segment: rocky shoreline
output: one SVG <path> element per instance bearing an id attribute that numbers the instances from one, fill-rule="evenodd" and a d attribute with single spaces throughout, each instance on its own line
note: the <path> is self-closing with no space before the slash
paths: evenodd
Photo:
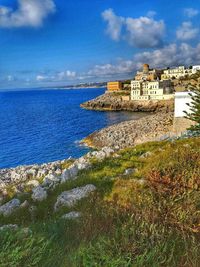
<path id="1" fill-rule="evenodd" d="M 174 101 L 172 100 L 140 101 L 129 101 L 123 100 L 123 96 L 119 94 L 115 93 L 106 93 L 94 99 L 81 104 L 81 107 L 90 110 L 112 111 L 124 111 L 145 112 L 173 112 L 174 110 Z"/>
<path id="2" fill-rule="evenodd" d="M 173 135 L 173 116 L 174 116 L 173 112 L 168 112 L 166 113 L 158 113 L 142 118 L 138 120 L 133 120 L 124 122 L 110 126 L 99 131 L 93 133 L 83 140 L 89 147 L 101 148 L 105 146 L 109 146 L 111 148 L 116 150 L 125 148 L 137 145 L 145 142 L 163 140 L 168 138 Z"/>
<path id="3" fill-rule="evenodd" d="M 102 160 L 114 153 L 114 150 L 108 147 L 104 147 L 99 151 L 88 152 L 85 156 L 75 160 L 67 159 L 69 160 L 58 161 L 46 164 L 39 165 L 21 166 L 14 168 L 0 170 L 0 215 L 9 216 L 18 209 L 28 209 L 32 212 L 35 206 L 30 206 L 28 199 L 32 199 L 33 202 L 40 202 L 48 198 L 49 191 L 54 190 L 58 185 L 71 180 L 76 180 L 77 176 L 80 171 L 89 169 L 91 166 L 91 162 L 94 158 L 97 160 Z M 56 212 L 60 206 L 72 206 L 79 200 L 87 196 L 91 192 L 95 190 L 94 185 L 87 185 L 84 187 L 75 188 L 70 191 L 62 192 L 57 198 L 54 208 Z M 26 200 L 22 202 L 20 200 L 21 196 L 24 196 Z"/>

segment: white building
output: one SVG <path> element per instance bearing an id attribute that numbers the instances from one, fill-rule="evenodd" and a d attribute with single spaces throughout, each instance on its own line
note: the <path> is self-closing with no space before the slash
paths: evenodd
<path id="1" fill-rule="evenodd" d="M 194 74 L 198 71 L 200 71 L 200 65 L 196 65 L 192 67 L 192 73 Z"/>
<path id="2" fill-rule="evenodd" d="M 195 93 L 187 92 L 176 92 L 175 95 L 175 115 L 173 115 L 177 118 L 185 117 L 185 111 L 189 113 L 191 113 L 191 110 L 189 105 L 191 105 L 192 101 L 192 99 L 190 94 L 194 94 Z"/>
<path id="3" fill-rule="evenodd" d="M 195 123 L 186 118 L 185 119 L 186 113 L 184 112 L 187 112 L 189 114 L 193 113 L 192 112 L 190 105 L 192 104 L 191 92 L 176 92 L 175 95 L 175 110 L 174 114 L 173 131 L 176 135 L 181 135 L 185 133 L 190 126 L 195 124 Z"/>
<path id="4" fill-rule="evenodd" d="M 138 81 L 134 80 L 132 81 L 131 82 L 131 100 L 165 100 L 174 98 L 172 84 L 170 80 L 159 81 Z"/>
<path id="5" fill-rule="evenodd" d="M 178 67 L 170 69 L 170 68 L 166 70 L 165 69 L 162 75 L 161 74 L 161 78 L 162 80 L 169 79 L 174 79 L 172 78 L 178 79 L 187 75 L 189 75 L 193 74 L 195 70 L 194 70 L 191 68 L 186 68 L 183 66 L 178 66 Z"/>

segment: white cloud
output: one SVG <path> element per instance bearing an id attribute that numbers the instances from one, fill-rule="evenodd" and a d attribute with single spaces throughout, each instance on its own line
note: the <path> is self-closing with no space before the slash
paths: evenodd
<path id="1" fill-rule="evenodd" d="M 157 14 L 153 11 L 147 12 L 147 16 L 136 18 L 127 18 L 118 16 L 114 13 L 112 9 L 108 9 L 102 13 L 103 19 L 108 23 L 106 32 L 113 40 L 117 41 L 121 39 L 126 40 L 132 45 L 141 48 L 147 48 L 158 47 L 162 45 L 165 31 L 165 25 L 162 20 L 156 21 L 153 17 Z"/>
<path id="2" fill-rule="evenodd" d="M 42 75 L 37 75 L 36 78 L 37 81 L 43 81 L 47 79 L 47 77 Z"/>
<path id="3" fill-rule="evenodd" d="M 74 79 L 76 76 L 76 72 L 68 70 L 66 71 L 65 71 L 58 73 L 58 76 L 57 74 L 58 79 L 62 80 L 67 78 L 68 79 Z"/>
<path id="4" fill-rule="evenodd" d="M 15 79 L 12 75 L 8 75 L 7 77 L 7 81 L 10 82 L 14 81 Z"/>
<path id="5" fill-rule="evenodd" d="M 96 77 L 117 77 L 119 78 L 126 74 L 130 76 L 130 73 L 133 73 L 141 67 L 143 63 L 147 63 L 153 68 L 162 68 L 180 65 L 186 65 L 188 66 L 194 64 L 199 64 L 200 60 L 200 42 L 195 48 L 185 43 L 179 45 L 175 44 L 171 44 L 159 49 L 153 51 L 138 53 L 130 60 L 122 60 L 118 61 L 114 64 L 97 65 L 87 73 L 90 75 Z"/>
<path id="6" fill-rule="evenodd" d="M 10 28 L 15 27 L 38 27 L 42 25 L 45 18 L 50 14 L 55 12 L 56 8 L 54 3 L 53 0 L 18 0 L 18 6 L 16 10 L 14 10 L 11 8 L 3 6 L 0 6 L 0 27 Z"/>
<path id="7" fill-rule="evenodd" d="M 131 72 L 134 67 L 134 64 L 132 60 L 128 60 L 126 61 L 121 60 L 119 61 L 115 64 L 95 65 L 93 69 L 91 69 L 88 73 L 88 75 L 96 77 L 101 76 L 110 76 L 114 75 L 127 73 Z"/>
<path id="8" fill-rule="evenodd" d="M 191 22 L 183 22 L 181 26 L 181 27 L 178 28 L 176 34 L 177 38 L 184 41 L 190 40 L 196 38 L 199 32 L 199 29 L 198 28 L 194 28 Z"/>
<path id="9" fill-rule="evenodd" d="M 185 8 L 184 11 L 185 16 L 189 17 L 190 18 L 191 18 L 198 15 L 199 14 L 199 10 L 192 8 Z"/>
<path id="10" fill-rule="evenodd" d="M 36 81 L 41 82 L 54 82 L 63 81 L 72 80 L 76 79 L 76 72 L 68 70 L 67 71 L 63 71 L 58 73 L 56 73 L 52 75 L 46 75 L 40 74 L 36 76 Z"/>
<path id="11" fill-rule="evenodd" d="M 135 19 L 131 18 L 127 18 L 126 21 L 127 34 L 127 38 L 130 44 L 141 48 L 154 47 L 158 47 L 162 44 L 162 40 L 164 36 L 165 30 L 165 25 L 163 21 L 157 21 L 152 18 L 146 17 L 142 17 Z"/>
<path id="12" fill-rule="evenodd" d="M 116 15 L 113 11 L 112 9 L 106 9 L 102 14 L 103 19 L 108 23 L 107 30 L 106 29 L 107 34 L 114 40 L 117 41 L 119 40 L 121 36 L 121 32 L 124 21 L 124 18 L 121 17 Z"/>

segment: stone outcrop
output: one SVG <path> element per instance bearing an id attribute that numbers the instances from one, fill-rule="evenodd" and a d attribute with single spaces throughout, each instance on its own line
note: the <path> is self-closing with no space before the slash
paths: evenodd
<path id="1" fill-rule="evenodd" d="M 32 201 L 39 202 L 45 200 L 48 196 L 48 191 L 53 190 L 56 186 L 69 180 L 75 180 L 77 177 L 79 171 L 86 170 L 91 167 L 91 159 L 95 158 L 98 160 L 102 160 L 114 153 L 114 150 L 108 147 L 103 147 L 100 151 L 96 151 L 90 152 L 71 163 L 68 168 L 63 169 L 63 166 L 66 166 L 67 161 L 57 161 L 52 163 L 39 165 L 27 166 L 20 166 L 16 168 L 6 169 L 0 170 L 0 205 L 5 201 L 5 197 L 7 197 L 7 190 L 10 190 L 11 187 L 15 194 L 20 195 L 27 195 L 27 197 L 31 195 Z M 32 208 L 26 199 L 20 206 L 20 202 L 18 199 L 14 199 L 6 204 L 0 206 L 0 214 L 7 216 L 9 215 L 18 208 L 28 208 L 31 212 Z"/>
<path id="2" fill-rule="evenodd" d="M 0 207 L 0 214 L 5 215 L 3 216 L 8 216 L 10 215 L 19 208 L 21 203 L 19 199 L 12 199 L 12 200 L 8 202 L 1 206 Z"/>
<path id="3" fill-rule="evenodd" d="M 59 208 L 64 206 L 65 207 L 71 208 L 72 207 L 80 200 L 86 197 L 92 192 L 96 190 L 96 188 L 94 185 L 90 184 L 87 185 L 82 187 L 78 187 L 71 190 L 67 191 L 64 192 L 59 195 L 56 202 L 54 206 L 54 210 L 57 211 Z"/>
<path id="4" fill-rule="evenodd" d="M 124 101 L 122 97 L 119 94 L 115 93 L 106 93 L 94 99 L 81 104 L 81 107 L 86 109 L 93 110 L 103 110 L 122 111 L 147 112 L 158 112 L 162 111 L 167 112 L 173 112 L 174 110 L 174 102 L 173 100 L 169 100 L 139 101 Z"/>
<path id="5" fill-rule="evenodd" d="M 46 199 L 47 197 L 47 193 L 45 189 L 40 186 L 37 187 L 33 189 L 32 199 L 35 201 L 42 201 Z"/>

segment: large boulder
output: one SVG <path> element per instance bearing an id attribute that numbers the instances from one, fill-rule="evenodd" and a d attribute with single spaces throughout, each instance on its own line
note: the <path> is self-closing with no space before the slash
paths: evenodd
<path id="1" fill-rule="evenodd" d="M 56 202 L 54 206 L 54 210 L 56 211 L 61 207 L 63 206 L 68 207 L 72 207 L 80 200 L 86 197 L 92 192 L 96 190 L 96 188 L 94 185 L 90 184 L 87 185 L 82 187 L 78 187 L 74 189 L 67 191 L 64 192 L 59 195 Z"/>
<path id="2" fill-rule="evenodd" d="M 19 199 L 12 199 L 12 200 L 1 206 L 0 207 L 0 214 L 5 215 L 3 216 L 8 216 L 10 215 L 19 208 L 21 203 Z"/>
<path id="3" fill-rule="evenodd" d="M 35 201 L 42 201 L 46 199 L 47 197 L 47 193 L 45 189 L 40 186 L 37 187 L 32 190 L 33 194 L 32 195 L 32 199 Z"/>

